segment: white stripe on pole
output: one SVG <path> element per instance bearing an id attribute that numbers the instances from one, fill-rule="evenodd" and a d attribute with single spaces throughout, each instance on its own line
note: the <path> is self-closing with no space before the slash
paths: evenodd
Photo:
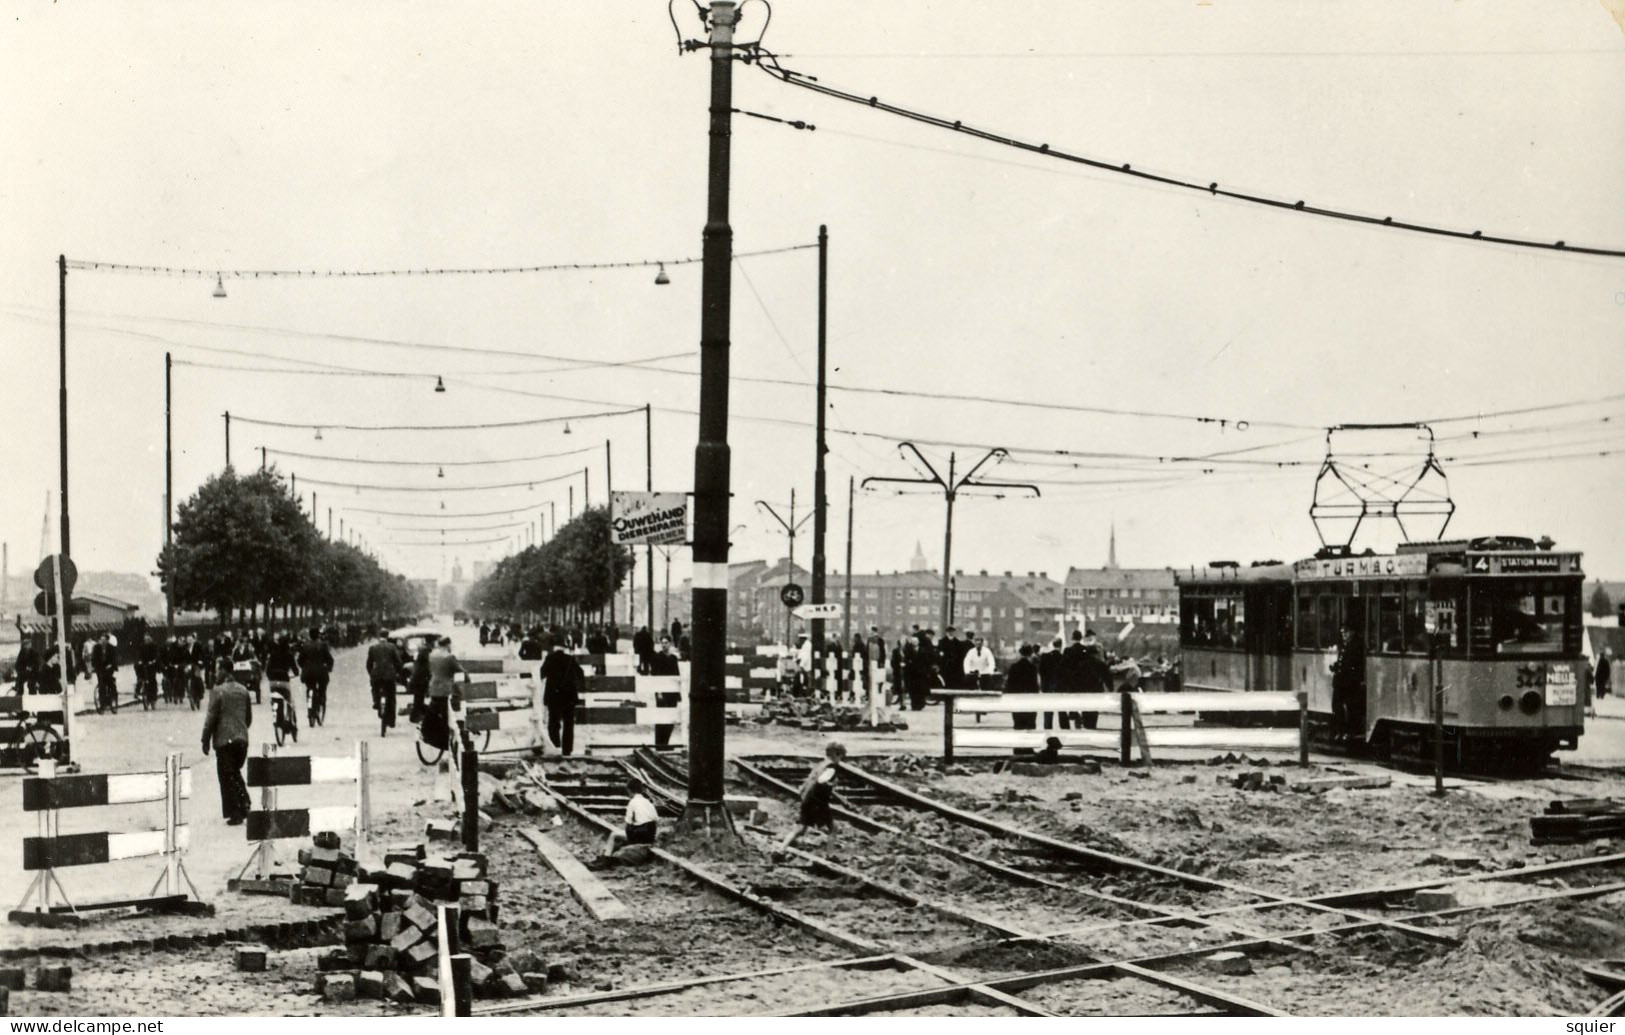
<path id="1" fill-rule="evenodd" d="M 65 697 L 61 694 L 40 695 L 36 694 L 25 694 L 20 701 L 20 706 L 23 711 L 32 714 L 60 712 L 65 711 Z"/>
<path id="2" fill-rule="evenodd" d="M 728 590 L 728 565 L 724 562 L 702 562 L 694 561 L 692 567 L 691 586 L 696 589 L 721 590 Z"/>
<path id="3" fill-rule="evenodd" d="M 1267 711 L 1298 712 L 1297 694 L 1287 692 L 1238 691 L 1199 693 L 1140 692 L 1133 695 L 1137 708 L 1142 713 L 1195 712 L 1234 712 Z"/>
<path id="4" fill-rule="evenodd" d="M 179 799 L 189 799 L 192 795 L 192 773 L 191 768 L 187 767 L 179 769 L 180 775 Z"/>
<path id="5" fill-rule="evenodd" d="M 311 772 L 310 783 L 348 782 L 356 780 L 359 775 L 359 765 L 357 757 L 314 757 L 310 759 Z"/>
<path id="6" fill-rule="evenodd" d="M 1084 711 L 1117 714 L 1121 706 L 1121 695 L 1114 693 L 1069 693 L 1065 694 L 1004 694 L 994 697 L 966 697 L 955 699 L 955 711 L 969 713 L 1021 713 L 1067 711 Z"/>
<path id="7" fill-rule="evenodd" d="M 326 831 L 343 831 L 354 827 L 357 813 L 356 806 L 352 805 L 315 807 L 307 809 L 309 816 L 309 828 L 311 833 Z"/>

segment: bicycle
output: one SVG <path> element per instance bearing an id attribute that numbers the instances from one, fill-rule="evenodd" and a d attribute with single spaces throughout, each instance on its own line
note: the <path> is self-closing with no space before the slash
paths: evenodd
<path id="1" fill-rule="evenodd" d="M 307 699 L 307 714 L 309 722 L 312 728 L 318 727 L 324 724 L 327 705 L 327 679 L 323 677 L 315 681 L 306 683 Z"/>
<path id="2" fill-rule="evenodd" d="M 51 723 L 29 714 L 15 728 L 15 749 L 26 772 L 36 772 L 42 762 L 48 760 L 65 761 L 66 742 Z"/>
<path id="3" fill-rule="evenodd" d="M 196 711 L 200 709 L 204 695 L 205 685 L 203 678 L 194 668 L 189 672 L 185 684 L 185 692 L 192 711 Z"/>
<path id="4" fill-rule="evenodd" d="M 271 690 L 273 709 L 273 728 L 276 745 L 282 746 L 289 734 L 296 743 L 298 739 L 298 726 L 289 718 L 292 705 L 290 688 L 273 686 Z"/>
<path id="5" fill-rule="evenodd" d="M 137 677 L 137 696 L 145 712 L 152 710 L 156 707 L 158 696 L 158 687 L 156 677 L 151 670 L 144 669 Z"/>
<path id="6" fill-rule="evenodd" d="M 416 752 L 421 764 L 425 766 L 435 766 L 445 754 L 446 748 L 437 748 L 423 738 L 423 722 L 434 702 L 430 699 L 425 701 L 424 711 L 417 721 L 418 737 L 415 743 Z M 487 729 L 482 731 L 470 733 L 470 740 L 476 751 L 483 752 L 488 748 L 491 737 L 491 731 Z M 450 743 L 456 731 L 451 721 L 448 700 L 445 740 Z"/>
<path id="7" fill-rule="evenodd" d="M 103 714 L 106 710 L 117 715 L 118 707 L 116 676 L 112 671 L 97 672 L 96 710 L 97 714 Z"/>

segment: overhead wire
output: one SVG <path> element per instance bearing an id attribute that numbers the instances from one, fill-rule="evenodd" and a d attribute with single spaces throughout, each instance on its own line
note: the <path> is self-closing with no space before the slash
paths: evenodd
<path id="1" fill-rule="evenodd" d="M 311 484 L 329 487 L 382 492 L 416 492 L 447 493 L 502 490 L 521 488 L 531 488 L 535 486 L 568 480 L 583 475 L 587 468 L 541 478 L 528 479 L 516 482 L 472 485 L 418 486 L 384 485 L 332 481 L 308 477 L 302 480 Z"/>
<path id="2" fill-rule="evenodd" d="M 358 457 L 346 457 L 307 453 L 264 446 L 268 455 L 351 464 L 412 467 L 491 466 L 547 460 L 597 452 L 601 449 L 601 445 L 593 444 L 570 450 L 519 457 L 494 458 L 471 460 L 436 459 L 412 460 L 401 460 Z"/>
<path id="3" fill-rule="evenodd" d="M 1013 149 L 1169 187 L 1286 212 L 1298 212 L 1324 218 L 1427 235 L 1540 250 L 1625 259 L 1625 248 L 1571 245 L 1565 240 L 1538 239 L 1449 228 L 1441 225 L 1374 216 L 1345 209 L 1308 204 L 1305 200 L 1290 201 L 1221 186 L 1217 179 L 1204 183 L 1176 176 L 1135 169 L 1131 163 L 1110 162 L 1024 140 L 1002 133 L 967 125 L 961 120 L 952 120 L 886 102 L 873 95 L 862 95 L 822 84 L 817 77 L 783 67 L 776 55 L 758 44 L 744 45 L 753 63 L 771 78 L 830 98 Z"/>

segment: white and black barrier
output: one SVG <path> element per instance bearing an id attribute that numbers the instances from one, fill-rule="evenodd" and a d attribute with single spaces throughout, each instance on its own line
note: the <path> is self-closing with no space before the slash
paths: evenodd
<path id="1" fill-rule="evenodd" d="M 952 758 L 956 749 L 1043 749 L 1053 738 L 1064 749 L 1117 749 L 1124 764 L 1131 762 L 1137 744 L 1143 757 L 1156 747 L 1279 750 L 1296 750 L 1301 762 L 1307 759 L 1306 695 L 1301 693 L 1250 691 L 1222 692 L 1150 692 L 1013 694 L 955 691 L 937 693 L 944 703 L 944 758 Z M 1000 714 L 1090 713 L 1119 716 L 1118 729 L 1006 729 L 987 727 L 957 729 L 954 720 L 959 713 Z M 1291 713 L 1299 716 L 1295 727 L 1144 726 L 1139 720 L 1146 714 Z"/>
<path id="2" fill-rule="evenodd" d="M 114 774 L 43 775 L 23 779 L 23 811 L 36 813 L 38 835 L 23 839 L 23 869 L 35 875 L 11 920 L 23 924 L 55 925 L 77 923 L 83 910 L 136 907 L 169 910 L 207 910 L 183 866 L 181 857 L 189 843 L 189 828 L 183 820 L 181 803 L 191 796 L 191 769 L 182 766 L 180 753 L 169 753 L 163 771 Z M 155 883 L 144 897 L 75 904 L 66 893 L 57 869 L 160 856 L 165 864 Z M 163 802 L 164 825 L 156 829 L 63 834 L 60 828 L 61 810 L 121 806 Z M 181 886 L 183 881 L 192 894 L 190 900 Z"/>
<path id="3" fill-rule="evenodd" d="M 354 756 L 327 757 L 276 755 L 270 745 L 264 745 L 262 756 L 247 759 L 246 785 L 261 788 L 260 808 L 249 811 L 245 825 L 247 840 L 254 846 L 236 880 L 229 883 L 233 890 L 268 890 L 248 884 L 243 878 L 251 865 L 255 868 L 255 883 L 263 882 L 274 861 L 274 840 L 309 837 L 320 832 L 355 832 L 355 855 L 360 860 L 366 852 L 370 821 L 370 799 L 367 742 L 358 740 Z M 353 804 L 288 808 L 278 808 L 278 788 L 354 782 L 355 799 Z"/>

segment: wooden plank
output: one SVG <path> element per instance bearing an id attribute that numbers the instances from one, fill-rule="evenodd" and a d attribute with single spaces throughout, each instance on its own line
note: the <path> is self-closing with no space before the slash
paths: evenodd
<path id="1" fill-rule="evenodd" d="M 521 828 L 520 834 L 535 847 L 545 862 L 566 882 L 575 896 L 594 918 L 602 922 L 628 919 L 631 915 L 630 910 L 612 894 L 598 877 L 584 866 L 571 852 L 534 827 Z"/>

